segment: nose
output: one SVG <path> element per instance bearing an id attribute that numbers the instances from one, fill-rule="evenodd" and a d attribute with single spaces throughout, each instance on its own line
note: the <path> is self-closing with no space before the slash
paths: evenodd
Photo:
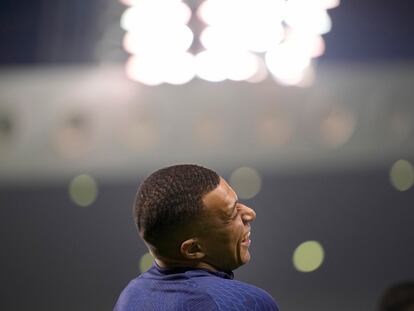
<path id="1" fill-rule="evenodd" d="M 251 208 L 247 206 L 243 205 L 243 208 L 242 219 L 244 223 L 248 223 L 253 221 L 256 217 L 256 215 L 255 211 Z"/>

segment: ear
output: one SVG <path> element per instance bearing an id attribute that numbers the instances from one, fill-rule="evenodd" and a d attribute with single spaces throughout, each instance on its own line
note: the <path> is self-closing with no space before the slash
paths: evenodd
<path id="1" fill-rule="evenodd" d="M 204 257 L 205 255 L 203 251 L 202 250 L 200 243 L 195 238 L 191 238 L 182 242 L 180 250 L 182 255 L 187 259 L 193 260 L 196 259 L 200 259 Z"/>

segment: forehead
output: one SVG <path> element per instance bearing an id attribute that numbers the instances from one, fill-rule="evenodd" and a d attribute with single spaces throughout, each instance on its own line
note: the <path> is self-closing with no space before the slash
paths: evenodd
<path id="1" fill-rule="evenodd" d="M 218 186 L 213 190 L 203 196 L 202 200 L 204 204 L 206 210 L 210 211 L 223 212 L 227 212 L 232 209 L 234 205 L 237 200 L 237 195 L 227 182 L 220 176 L 220 181 Z"/>

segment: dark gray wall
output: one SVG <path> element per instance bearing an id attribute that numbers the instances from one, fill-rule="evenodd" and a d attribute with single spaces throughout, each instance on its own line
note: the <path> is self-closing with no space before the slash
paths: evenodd
<path id="1" fill-rule="evenodd" d="M 236 278 L 255 284 L 269 291 L 278 301 L 283 311 L 332 311 L 369 311 L 374 309 L 378 297 L 383 289 L 394 282 L 414 277 L 413 258 L 414 189 L 399 193 L 390 185 L 388 175 L 389 167 L 385 166 L 374 170 L 340 171 L 335 173 L 269 174 L 262 170 L 263 184 L 261 192 L 253 199 L 244 201 L 256 210 L 258 216 L 252 227 L 251 263 L 236 271 Z M 66 183 L 34 186 L 2 187 L 0 191 L 1 295 L 0 310 L 111 310 L 118 295 L 127 282 L 139 273 L 139 258 L 147 250 L 137 237 L 131 215 L 132 200 L 140 178 L 129 182 L 110 183 L 99 179 L 99 197 L 93 205 L 85 208 L 77 207 L 68 199 Z M 322 266 L 313 273 L 297 273 L 292 264 L 292 253 L 299 244 L 307 240 L 319 240 L 324 247 L 327 256 Z M 221 172 L 227 178 L 229 173 Z"/>

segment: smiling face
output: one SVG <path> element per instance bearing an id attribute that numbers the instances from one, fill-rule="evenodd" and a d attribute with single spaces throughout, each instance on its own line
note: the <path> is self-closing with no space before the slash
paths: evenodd
<path id="1" fill-rule="evenodd" d="M 252 209 L 238 202 L 237 195 L 224 179 L 220 177 L 220 183 L 214 190 L 206 194 L 202 199 L 204 206 L 201 217 L 201 230 L 198 239 L 205 255 L 203 261 L 215 269 L 227 271 L 236 269 L 250 260 L 249 245 L 250 247 L 250 223 L 255 219 L 256 215 Z"/>

